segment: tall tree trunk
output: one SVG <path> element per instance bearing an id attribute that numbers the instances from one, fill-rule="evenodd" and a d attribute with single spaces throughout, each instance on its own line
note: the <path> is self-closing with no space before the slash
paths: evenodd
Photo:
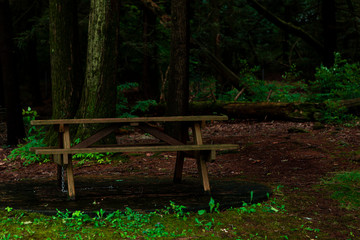
<path id="1" fill-rule="evenodd" d="M 80 99 L 83 79 L 80 63 L 78 32 L 77 9 L 77 0 L 49 0 L 49 33 L 51 74 L 52 104 L 52 119 L 62 119 L 73 118 L 76 113 Z M 57 140 L 57 134 L 53 131 L 48 131 L 47 133 L 46 140 L 49 145 L 53 145 Z"/>
<path id="2" fill-rule="evenodd" d="M 144 7 L 143 14 L 143 47 L 144 51 L 143 66 L 143 72 L 142 79 L 141 88 L 143 95 L 146 99 L 153 99 L 158 101 L 160 97 L 160 77 L 158 72 L 157 61 L 156 57 L 157 53 L 155 42 L 155 31 L 156 17 L 153 12 L 151 12 L 148 8 Z"/>
<path id="3" fill-rule="evenodd" d="M 116 93 L 116 74 L 117 40 L 116 27 L 117 11 L 119 3 L 115 0 L 111 1 L 105 0 L 91 0 L 91 5 L 89 17 L 88 38 L 87 63 L 86 67 L 85 80 L 80 105 L 77 114 L 77 118 L 98 118 L 115 117 Z M 82 126 L 78 129 L 77 136 L 84 138 L 96 131 L 99 126 L 95 125 Z"/>
<path id="4" fill-rule="evenodd" d="M 324 65 L 328 66 L 332 66 L 334 62 L 334 52 L 336 51 L 337 45 L 337 39 L 336 16 L 336 11 L 335 0 L 322 0 L 321 3 L 321 11 L 323 30 L 323 35 L 325 51 L 323 57 Z"/>
<path id="5" fill-rule="evenodd" d="M 16 67 L 14 55 L 12 26 L 12 18 L 10 13 L 9 2 L 8 0 L 0 0 L 0 67 L 1 65 L 0 71 L 2 75 L 3 85 L 3 91 L 5 106 L 7 109 L 7 116 L 6 120 L 7 124 L 7 144 L 12 145 L 18 144 L 19 140 L 23 139 L 25 136 L 24 126 L 22 117 L 21 112 L 19 95 L 18 80 L 16 74 Z"/>
<path id="6" fill-rule="evenodd" d="M 52 91 L 52 118 L 57 119 L 74 117 L 79 103 L 82 83 L 79 57 L 77 12 L 77 7 L 76 0 L 50 0 L 49 4 L 50 18 L 50 51 L 51 69 Z"/>
<path id="7" fill-rule="evenodd" d="M 172 0 L 172 4 L 171 8 L 172 14 L 171 51 L 170 66 L 170 75 L 168 88 L 167 107 L 167 115 L 186 115 L 188 110 L 189 94 L 189 20 L 188 18 L 189 0 Z M 173 136 L 178 138 L 182 135 L 180 129 L 176 128 L 171 130 Z"/>

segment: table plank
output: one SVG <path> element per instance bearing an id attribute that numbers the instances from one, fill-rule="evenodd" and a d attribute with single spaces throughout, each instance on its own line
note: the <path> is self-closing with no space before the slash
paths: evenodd
<path id="1" fill-rule="evenodd" d="M 147 117 L 125 118 L 107 118 L 85 119 L 61 119 L 39 120 L 32 120 L 30 125 L 48 125 L 69 124 L 85 124 L 108 123 L 124 123 L 157 122 L 183 122 L 206 121 L 219 121 L 228 120 L 228 117 L 224 115 L 220 116 L 214 115 L 202 115 L 200 116 L 175 116 L 153 117 Z"/>
<path id="2" fill-rule="evenodd" d="M 82 148 L 58 149 L 50 148 L 42 149 L 35 149 L 35 154 L 66 154 L 64 153 L 71 154 L 81 153 L 108 152 L 159 152 L 157 151 L 163 152 L 186 151 L 193 151 L 216 150 L 227 150 L 238 149 L 240 145 L 234 144 L 212 144 L 210 145 L 190 145 L 156 146 L 149 146 L 143 147 L 145 146 L 123 147 L 102 147 Z"/>

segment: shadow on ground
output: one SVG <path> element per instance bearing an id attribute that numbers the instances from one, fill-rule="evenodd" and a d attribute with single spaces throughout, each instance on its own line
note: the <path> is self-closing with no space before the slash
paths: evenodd
<path id="1" fill-rule="evenodd" d="M 203 193 L 202 186 L 197 178 L 185 178 L 181 184 L 173 184 L 170 178 L 138 177 L 117 179 L 91 176 L 82 176 L 75 178 L 76 190 L 76 201 L 69 201 L 67 198 L 67 193 L 62 192 L 57 185 L 56 180 L 24 180 L 14 183 L 10 183 L 0 184 L 0 207 L 4 208 L 8 206 L 18 209 L 39 212 L 46 214 L 55 214 L 57 209 L 63 211 L 67 209 L 71 211 L 79 210 L 89 213 L 101 209 L 108 211 L 123 210 L 127 207 L 139 211 L 152 211 L 166 207 L 172 200 L 175 204 L 186 206 L 188 210 L 195 210 L 208 208 L 210 197 L 213 197 L 215 201 L 220 203 L 220 208 L 239 207 L 245 202 L 259 202 L 267 199 L 271 189 L 264 185 L 242 181 L 238 179 L 212 179 L 211 182 L 212 191 L 211 196 Z"/>

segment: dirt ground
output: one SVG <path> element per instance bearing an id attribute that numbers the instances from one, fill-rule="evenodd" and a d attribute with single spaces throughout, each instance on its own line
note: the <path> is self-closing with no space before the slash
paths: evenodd
<path id="1" fill-rule="evenodd" d="M 260 122 L 259 121 L 229 121 L 225 123 L 212 123 L 202 130 L 205 142 L 222 143 L 235 143 L 240 145 L 240 151 L 219 152 L 216 161 L 212 163 L 208 163 L 210 179 L 217 179 L 225 177 L 238 177 L 248 181 L 253 181 L 266 184 L 274 188 L 280 185 L 284 186 L 283 191 L 289 203 L 289 211 L 298 216 L 310 218 L 322 231 L 328 231 L 333 239 L 341 239 L 351 231 L 360 234 L 359 217 L 354 211 L 340 208 L 338 202 L 331 199 L 331 193 L 321 188 L 321 180 L 339 171 L 360 170 L 360 127 L 350 128 L 339 126 L 325 125 L 309 122 L 303 123 L 272 121 Z M 75 175 L 107 175 L 120 174 L 124 176 L 172 176 L 176 156 L 172 153 L 153 154 L 149 153 L 140 155 L 131 155 L 127 161 L 119 161 L 113 160 L 111 164 L 88 164 L 75 168 Z M 55 178 L 56 174 L 56 165 L 51 163 L 41 164 L 34 164 L 24 168 L 20 161 L 0 161 L 0 182 L 14 182 L 22 179 Z M 190 176 L 197 176 L 197 170 L 194 159 L 185 160 L 184 174 Z M 127 136 L 122 140 L 134 140 L 144 138 L 140 133 L 135 132 Z M 0 149 L 0 158 L 3 159 L 11 149 Z M 0 145 L 4 137 L 4 133 L 0 138 Z M 356 226 L 349 230 L 349 226 Z"/>

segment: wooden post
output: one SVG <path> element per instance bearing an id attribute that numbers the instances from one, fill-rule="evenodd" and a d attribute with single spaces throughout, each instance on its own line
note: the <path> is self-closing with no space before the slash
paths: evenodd
<path id="1" fill-rule="evenodd" d="M 68 191 L 69 197 L 71 200 L 75 200 L 75 190 L 73 173 L 73 169 L 72 160 L 70 155 L 66 153 L 67 154 L 63 154 L 63 159 L 64 164 L 67 164 L 67 169 L 66 167 L 67 173 L 67 177 Z M 70 149 L 70 136 L 69 125 L 64 125 L 64 129 L 63 138 L 64 149 Z"/>
<path id="2" fill-rule="evenodd" d="M 195 155 L 197 155 L 197 165 L 199 173 L 203 183 L 204 191 L 210 193 L 210 187 L 208 175 L 208 171 L 206 163 L 206 159 L 205 155 L 200 152 L 199 152 Z M 195 144 L 200 145 L 204 144 L 203 143 L 201 132 L 201 128 L 199 123 L 195 122 L 194 124 L 193 133 Z"/>

